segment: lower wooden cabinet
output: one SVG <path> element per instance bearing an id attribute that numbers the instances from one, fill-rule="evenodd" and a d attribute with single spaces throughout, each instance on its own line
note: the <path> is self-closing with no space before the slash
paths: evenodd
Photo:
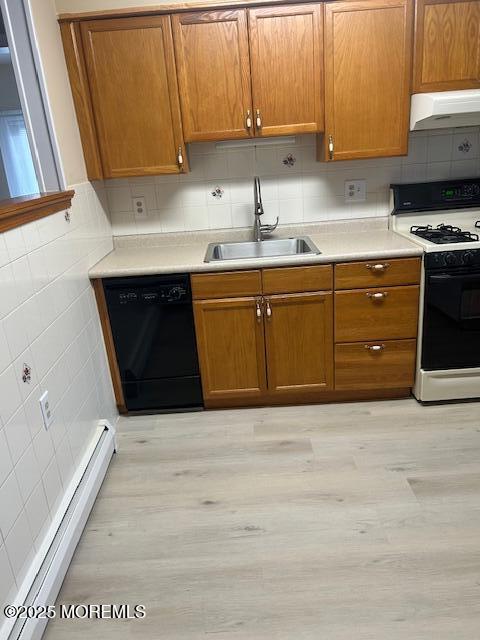
<path id="1" fill-rule="evenodd" d="M 408 339 L 379 342 L 336 344 L 335 349 L 335 390 L 372 390 L 406 388 L 412 387 L 414 380 L 416 345 L 416 339 Z"/>
<path id="2" fill-rule="evenodd" d="M 349 342 L 365 340 L 411 338 L 417 335 L 419 292 L 419 285 L 340 291 L 335 293 L 335 332 L 336 342 Z"/>
<path id="3" fill-rule="evenodd" d="M 340 286 L 382 282 L 380 287 L 332 290 L 334 271 L 331 265 L 320 265 L 191 275 L 196 332 L 205 406 L 209 408 L 232 406 L 330 401 L 407 395 L 414 382 L 420 270 L 415 258 L 386 262 L 371 262 L 377 268 L 371 274 L 370 263 L 349 263 L 335 266 L 335 278 Z"/>
<path id="4" fill-rule="evenodd" d="M 205 406 L 220 406 L 257 403 L 279 396 L 303 395 L 333 389 L 333 306 L 331 293 L 315 292 L 310 293 L 195 301 L 194 306 L 197 341 Z"/>
<path id="5" fill-rule="evenodd" d="M 194 301 L 194 313 L 198 351 L 205 405 L 218 403 L 222 404 L 234 399 L 248 403 L 248 400 L 260 401 L 264 397 L 267 387 L 265 360 L 265 346 L 263 324 L 261 313 L 260 300 L 252 297 Z"/>
<path id="6" fill-rule="evenodd" d="M 270 394 L 282 394 L 314 392 L 333 389 L 333 314 L 331 293 L 308 293 L 304 294 L 277 295 L 270 296 L 265 300 L 271 315 L 266 315 L 265 324 L 268 389 Z"/>

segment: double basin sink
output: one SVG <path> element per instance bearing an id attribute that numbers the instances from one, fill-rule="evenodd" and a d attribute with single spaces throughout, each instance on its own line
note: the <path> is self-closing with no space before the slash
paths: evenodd
<path id="1" fill-rule="evenodd" d="M 308 236 L 302 236 L 301 237 L 274 239 L 269 239 L 258 242 L 247 242 L 213 243 L 209 244 L 204 261 L 208 263 L 217 261 L 268 258 L 277 257 L 289 257 L 315 255 L 321 253 Z"/>

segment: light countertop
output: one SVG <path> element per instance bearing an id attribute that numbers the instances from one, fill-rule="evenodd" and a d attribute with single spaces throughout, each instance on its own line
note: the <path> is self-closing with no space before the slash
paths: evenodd
<path id="1" fill-rule="evenodd" d="M 89 270 L 90 279 L 99 278 L 156 274 L 202 272 L 283 266 L 316 264 L 380 258 L 411 257 L 422 255 L 421 247 L 388 229 L 386 219 L 380 218 L 296 226 L 281 226 L 272 238 L 306 235 L 310 237 L 321 253 L 313 256 L 277 257 L 273 258 L 230 260 L 205 263 L 204 259 L 208 243 L 251 240 L 251 230 L 245 229 L 153 235 L 115 237 L 115 249 Z"/>

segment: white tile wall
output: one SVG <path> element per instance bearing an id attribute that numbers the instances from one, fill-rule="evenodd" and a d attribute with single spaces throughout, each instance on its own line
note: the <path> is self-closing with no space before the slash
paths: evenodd
<path id="1" fill-rule="evenodd" d="M 480 175 L 479 128 L 412 133 L 410 137 L 409 154 L 405 157 L 329 163 L 315 161 L 315 136 L 298 136 L 294 145 L 257 147 L 217 150 L 215 144 L 203 143 L 189 145 L 191 173 L 185 176 L 165 176 L 105 181 L 114 235 L 157 233 L 175 231 L 249 226 L 252 222 L 253 175 L 261 175 L 266 222 L 273 222 L 278 214 L 281 224 L 386 215 L 388 211 L 388 186 L 395 181 L 405 182 L 476 176 Z M 362 203 L 346 204 L 344 200 L 344 182 L 351 179 L 365 179 L 367 183 L 367 201 Z M 146 219 L 134 218 L 131 196 L 145 196 L 149 213 Z M 222 191 L 221 197 L 213 195 L 217 187 Z M 288 164 L 289 153 L 295 160 Z"/>
<path id="2" fill-rule="evenodd" d="M 62 212 L 0 235 L 0 606 L 13 599 L 43 538 L 92 432 L 100 418 L 115 420 L 116 413 L 96 307 L 87 272 L 90 267 L 112 249 L 112 237 L 104 186 L 85 183 L 73 187 L 76 191 L 68 222 Z M 38 399 L 47 388 L 55 419 L 48 432 L 43 427 Z M 31 377 L 26 383 L 22 379 L 24 364 L 31 366 Z"/>

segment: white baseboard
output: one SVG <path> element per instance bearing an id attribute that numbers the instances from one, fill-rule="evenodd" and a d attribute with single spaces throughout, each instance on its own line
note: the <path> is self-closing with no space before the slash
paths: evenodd
<path id="1" fill-rule="evenodd" d="M 115 438 L 115 428 L 106 421 L 101 421 L 66 491 L 65 496 L 49 529 L 44 541 L 35 558 L 31 568 L 19 590 L 15 605 L 26 604 L 33 606 L 53 605 L 55 601 L 96 497 L 104 478 L 112 456 L 116 449 Z M 0 633 L 0 640 L 40 640 L 47 624 L 47 619 L 30 619 L 25 621 L 11 621 L 8 628 L 3 627 Z"/>

